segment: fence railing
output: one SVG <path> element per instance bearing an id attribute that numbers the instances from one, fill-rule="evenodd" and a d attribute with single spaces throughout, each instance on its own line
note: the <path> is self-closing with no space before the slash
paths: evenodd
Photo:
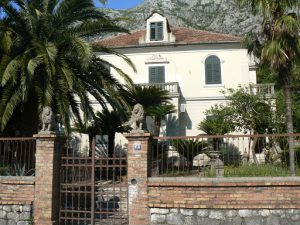
<path id="1" fill-rule="evenodd" d="M 281 176 L 288 176 L 291 174 L 289 168 L 289 154 L 288 139 L 291 135 L 294 139 L 295 147 L 295 162 L 297 170 L 300 160 L 300 134 L 266 134 L 262 135 L 216 135 L 214 136 L 202 135 L 190 137 L 155 137 L 152 143 L 151 158 L 151 176 L 177 176 L 226 177 Z"/>
<path id="2" fill-rule="evenodd" d="M 160 88 L 169 92 L 170 95 L 179 95 L 180 91 L 179 90 L 179 83 L 177 82 L 168 82 L 164 83 L 147 83 L 137 84 L 143 87 L 147 87 L 154 86 L 158 88 Z"/>
<path id="3" fill-rule="evenodd" d="M 265 96 L 270 98 L 275 96 L 275 84 L 273 83 L 266 83 L 264 84 L 251 84 L 250 87 L 251 93 L 256 94 L 265 95 Z"/>
<path id="4" fill-rule="evenodd" d="M 33 176 L 35 173 L 35 162 L 36 142 L 36 138 L 0 138 L 0 176 Z"/>
<path id="5" fill-rule="evenodd" d="M 60 198 L 61 202 L 60 209 L 60 224 L 128 224 L 127 218 L 128 214 L 127 200 L 128 196 L 127 179 L 127 156 L 115 151 L 113 155 L 109 156 L 108 151 L 108 147 L 102 144 L 100 152 L 94 141 L 92 147 L 88 152 L 83 152 L 78 149 L 69 148 L 64 150 L 61 157 Z"/>

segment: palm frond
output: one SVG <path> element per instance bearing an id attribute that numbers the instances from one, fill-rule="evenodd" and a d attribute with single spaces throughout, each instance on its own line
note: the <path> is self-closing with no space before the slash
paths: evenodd
<path id="1" fill-rule="evenodd" d="M 20 102 L 22 97 L 22 91 L 20 88 L 16 89 L 15 88 L 14 86 L 10 84 L 11 85 L 6 86 L 2 91 L 0 106 L 0 122 L 1 120 L 0 126 L 0 130 L 3 131 L 6 125 L 10 119 L 15 109 Z"/>

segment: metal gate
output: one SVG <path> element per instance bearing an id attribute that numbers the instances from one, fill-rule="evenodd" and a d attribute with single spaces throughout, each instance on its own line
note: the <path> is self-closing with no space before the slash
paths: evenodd
<path id="1" fill-rule="evenodd" d="M 122 154 L 114 155 L 114 157 L 109 157 L 99 154 L 95 150 L 95 140 L 93 140 L 92 149 L 89 153 L 84 154 L 69 148 L 62 154 L 61 165 L 60 203 L 60 225 L 100 225 L 104 224 L 111 225 L 128 225 L 128 196 L 127 173 L 127 156 L 122 156 Z"/>

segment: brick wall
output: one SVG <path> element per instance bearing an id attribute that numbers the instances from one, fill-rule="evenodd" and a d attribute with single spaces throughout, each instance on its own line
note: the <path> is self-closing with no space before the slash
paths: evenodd
<path id="1" fill-rule="evenodd" d="M 128 204 L 129 220 L 129 225 L 149 225 L 148 217 L 149 211 L 147 204 L 147 188 L 148 188 L 147 184 L 149 172 L 148 163 L 148 153 L 150 134 L 141 132 L 143 133 L 134 133 L 126 134 L 126 138 L 128 139 L 128 171 L 127 175 L 128 183 L 128 192 L 129 200 L 128 198 L 129 206 Z"/>
<path id="2" fill-rule="evenodd" d="M 37 138 L 36 143 L 36 173 L 34 208 L 34 218 L 35 224 L 42 225 L 49 225 L 58 224 L 59 212 L 59 190 L 60 168 L 60 151 L 63 145 L 64 139 L 60 136 L 53 133 L 41 133 L 33 136 Z"/>
<path id="3" fill-rule="evenodd" d="M 32 207 L 34 199 L 34 193 L 35 177 L 5 177 L 0 176 L 0 224 L 11 224 L 9 225 L 29 224 L 29 222 L 32 218 Z"/>
<path id="4" fill-rule="evenodd" d="M 34 199 L 34 191 L 35 177 L 1 177 L 0 175 L 0 205 L 30 205 L 33 203 Z"/>
<path id="5" fill-rule="evenodd" d="M 300 177 L 256 178 L 213 178 L 209 179 L 192 177 L 177 178 L 149 178 L 148 183 L 148 206 L 150 209 L 150 224 L 154 225 L 163 224 L 170 224 L 177 225 L 186 224 L 193 225 L 206 224 L 239 225 L 249 224 L 266 225 L 300 225 Z"/>
<path id="6" fill-rule="evenodd" d="M 196 178 L 149 178 L 148 186 L 149 208 L 184 208 L 205 209 L 203 208 L 214 209 L 300 209 L 300 178 L 292 177 L 290 178 L 214 178 L 210 179 Z"/>

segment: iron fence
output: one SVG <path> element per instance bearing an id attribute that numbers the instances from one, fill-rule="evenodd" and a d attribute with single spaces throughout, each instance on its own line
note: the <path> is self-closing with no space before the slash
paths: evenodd
<path id="1" fill-rule="evenodd" d="M 292 137 L 295 145 L 295 160 L 296 170 L 299 174 L 298 166 L 300 161 L 300 134 L 265 134 L 261 135 L 203 135 L 187 137 L 154 137 L 151 150 L 151 176 L 189 176 L 212 177 L 224 177 L 273 176 L 290 176 L 290 164 L 288 138 Z"/>
<path id="2" fill-rule="evenodd" d="M 0 138 L 0 176 L 31 176 L 35 174 L 35 162 L 36 142 L 36 138 Z"/>
<path id="3" fill-rule="evenodd" d="M 60 224 L 72 225 L 105 224 L 113 225 L 114 224 L 128 224 L 128 212 L 127 201 L 128 197 L 127 178 L 127 157 L 121 154 L 115 155 L 108 157 L 107 154 L 102 154 L 95 150 L 95 141 L 90 152 L 81 152 L 75 149 L 68 149 L 63 154 L 61 160 L 61 175 L 60 198 Z"/>

